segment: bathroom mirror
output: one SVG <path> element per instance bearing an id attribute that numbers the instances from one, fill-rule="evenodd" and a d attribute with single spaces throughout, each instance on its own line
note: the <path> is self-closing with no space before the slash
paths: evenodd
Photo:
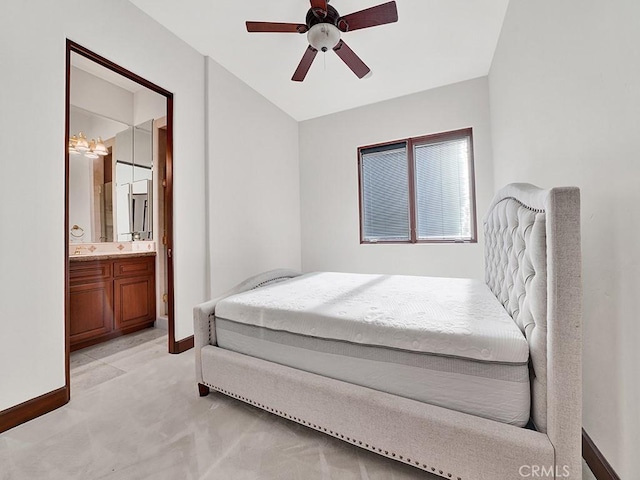
<path id="1" fill-rule="evenodd" d="M 115 169 L 116 208 L 116 241 L 122 241 L 152 240 L 153 210 L 153 160 L 152 151 L 153 147 L 152 136 L 153 120 L 135 126 L 131 126 L 115 135 L 116 156 Z"/>
<path id="2" fill-rule="evenodd" d="M 79 227 L 72 230 L 71 241 L 96 243 L 101 242 L 117 242 L 153 239 L 153 190 L 152 119 L 134 126 L 106 118 L 92 112 L 84 111 L 80 107 L 70 106 L 70 130 L 89 139 L 99 139 L 105 147 L 106 155 L 88 156 L 81 152 L 70 155 L 70 199 L 69 206 L 70 224 Z"/>
<path id="3" fill-rule="evenodd" d="M 163 118 L 166 113 L 165 98 L 74 53 L 72 57 L 69 115 L 69 207 L 70 243 L 125 242 L 154 239 L 154 163 L 154 121 Z"/>

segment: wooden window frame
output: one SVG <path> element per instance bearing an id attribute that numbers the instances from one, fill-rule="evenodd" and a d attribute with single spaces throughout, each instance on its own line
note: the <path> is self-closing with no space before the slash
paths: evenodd
<path id="1" fill-rule="evenodd" d="M 477 227 L 475 172 L 474 152 L 473 129 L 470 127 L 462 129 L 427 135 L 402 139 L 364 146 L 358 148 L 358 190 L 359 214 L 360 244 L 448 244 L 452 243 L 469 244 L 474 244 L 478 242 Z M 469 137 L 469 163 L 470 185 L 471 239 L 419 239 L 417 235 L 417 220 L 415 168 L 414 147 L 421 145 L 442 141 L 452 140 Z M 363 192 L 362 167 L 362 152 L 369 149 L 402 144 L 406 145 L 408 166 L 408 190 L 409 202 L 410 240 L 390 240 L 373 241 L 364 239 Z"/>

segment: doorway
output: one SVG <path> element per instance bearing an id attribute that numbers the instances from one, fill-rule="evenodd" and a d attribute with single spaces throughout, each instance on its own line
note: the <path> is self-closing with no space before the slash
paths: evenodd
<path id="1" fill-rule="evenodd" d="M 188 346 L 175 340 L 175 324 L 173 252 L 173 94 L 153 83 L 72 41 L 67 39 L 66 48 L 65 174 L 65 313 L 66 389 L 70 390 L 70 357 L 73 328 L 71 310 L 71 290 L 78 290 L 76 273 L 72 279 L 70 254 L 84 254 L 83 248 L 96 250 L 104 247 L 93 243 L 79 244 L 78 237 L 87 234 L 96 242 L 113 242 L 120 249 L 130 248 L 133 254 L 125 260 L 119 259 L 105 266 L 96 262 L 98 275 L 103 275 L 102 289 L 88 287 L 83 292 L 89 292 L 84 298 L 74 297 L 74 309 L 78 304 L 85 305 L 90 294 L 104 304 L 103 313 L 97 318 L 95 331 L 100 338 L 114 338 L 142 326 L 140 315 L 152 311 L 156 321 L 166 315 L 167 349 L 169 353 L 182 353 Z M 129 128 L 120 132 L 124 142 L 128 133 L 135 136 L 139 130 L 141 139 L 148 130 L 150 140 L 152 131 L 159 134 L 148 147 L 154 154 L 156 182 L 152 182 L 151 178 L 135 181 L 136 172 L 151 171 L 152 167 L 132 160 L 129 168 L 126 160 L 119 161 L 112 157 L 114 140 L 93 142 L 87 151 L 74 148 L 78 143 L 78 133 L 70 129 L 70 120 L 78 109 L 72 100 L 71 76 L 73 65 L 72 59 L 79 59 L 87 65 L 94 64 L 117 79 L 138 85 L 164 98 L 164 116 L 148 123 L 132 124 Z M 91 207 L 86 209 L 91 228 L 83 228 L 70 218 L 70 155 L 80 153 L 88 157 L 95 152 L 104 156 L 93 161 L 95 165 L 103 166 L 98 184 L 92 185 Z M 143 271 L 128 275 L 127 270 L 154 263 L 149 258 L 136 264 L 133 260 L 135 251 L 148 248 L 155 242 L 155 268 L 158 273 L 157 290 L 149 280 L 145 284 Z M 119 232 L 118 223 L 122 219 L 117 215 L 118 195 L 124 196 L 128 202 L 119 210 L 129 216 L 123 222 L 131 227 Z M 127 187 L 115 184 L 118 169 L 130 168 L 133 176 Z M 119 296 L 137 296 L 129 310 L 115 308 L 113 302 L 118 301 Z M 122 330 L 104 330 L 104 324 L 119 313 Z M 157 216 L 151 213 L 151 203 L 156 202 Z M 153 290 L 146 303 L 137 301 Z M 74 334 L 73 344 L 78 346 L 78 335 Z M 136 147 L 131 139 L 131 151 L 146 146 Z M 101 121 L 114 120 L 103 114 Z M 111 180 L 113 172 L 113 187 L 105 188 Z M 91 258 L 86 258 L 85 265 L 92 265 Z M 154 306 L 144 311 L 144 304 Z M 113 280 L 111 285 L 107 279 L 109 274 Z M 91 113 L 80 111 L 81 116 Z M 105 218 L 97 219 L 101 212 Z"/>

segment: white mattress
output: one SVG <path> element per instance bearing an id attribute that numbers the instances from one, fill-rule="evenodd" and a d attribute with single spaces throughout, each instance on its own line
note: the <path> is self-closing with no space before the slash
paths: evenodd
<path id="1" fill-rule="evenodd" d="M 463 279 L 324 273 L 314 273 L 232 296 L 219 302 L 215 310 L 217 343 L 220 347 L 333 378 L 505 423 L 524 427 L 529 418 L 530 400 L 528 361 L 528 345 L 524 336 L 483 282 Z"/>
<path id="2" fill-rule="evenodd" d="M 353 274 L 324 272 L 308 274 L 283 282 L 235 295 L 220 301 L 216 307 L 216 316 L 241 323 L 310 336 L 368 345 L 377 345 L 405 350 L 493 362 L 523 363 L 528 361 L 529 349 L 525 337 L 485 284 L 477 280 L 422 277 Z"/>

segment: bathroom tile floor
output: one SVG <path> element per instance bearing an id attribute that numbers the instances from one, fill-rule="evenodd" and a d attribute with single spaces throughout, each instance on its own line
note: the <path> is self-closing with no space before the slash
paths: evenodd
<path id="1" fill-rule="evenodd" d="M 138 368 L 144 367 L 148 363 L 167 355 L 167 331 L 155 328 L 150 328 L 71 353 L 70 360 L 71 386 L 72 396 Z"/>
<path id="2" fill-rule="evenodd" d="M 231 480 L 268 479 L 344 479 L 389 480 L 414 479 L 435 480 L 439 478 L 350 445 L 216 393 L 204 398 L 198 397 L 195 381 L 194 350 L 173 356 L 166 353 L 166 331 L 151 329 L 77 352 L 72 355 L 72 399 L 66 406 L 0 435 L 0 480 L 58 479 L 101 480 L 152 479 L 157 480 L 218 479 Z M 594 478 L 585 466 L 584 480 Z"/>

